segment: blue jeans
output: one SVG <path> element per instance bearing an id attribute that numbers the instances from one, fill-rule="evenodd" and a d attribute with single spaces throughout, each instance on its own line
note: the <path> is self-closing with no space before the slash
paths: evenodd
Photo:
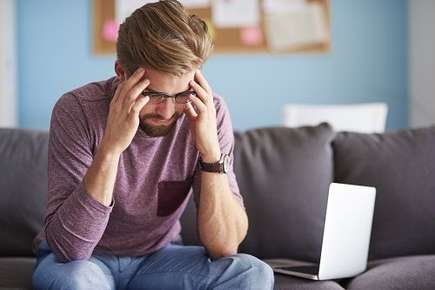
<path id="1" fill-rule="evenodd" d="M 55 289 L 60 290 L 110 290 L 114 289 L 131 290 L 142 290 L 149 289 L 153 290 L 166 289 L 170 290 L 181 289 L 220 289 L 224 290 L 239 289 L 273 290 L 274 278 L 272 270 L 268 265 L 251 255 L 241 254 L 225 257 L 212 261 L 208 257 L 203 247 L 195 246 L 186 246 L 171 244 L 153 253 L 144 256 L 134 257 L 122 257 L 110 255 L 94 255 L 86 260 L 78 260 L 65 263 L 58 262 L 45 241 L 40 246 L 33 278 L 33 286 L 35 290 Z"/>

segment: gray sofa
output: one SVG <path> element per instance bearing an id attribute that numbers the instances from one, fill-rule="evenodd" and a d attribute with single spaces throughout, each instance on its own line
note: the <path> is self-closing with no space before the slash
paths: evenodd
<path id="1" fill-rule="evenodd" d="M 316 127 L 290 128 L 263 128 L 235 134 L 236 141 L 234 166 L 250 221 L 250 226 L 247 237 L 240 247 L 240 251 L 254 255 L 267 261 L 282 258 L 290 259 L 294 265 L 319 262 L 328 185 L 332 181 L 374 186 L 378 188 L 370 249 L 368 270 L 355 278 L 332 281 L 311 281 L 280 275 L 275 276 L 275 289 L 350 289 L 354 290 L 413 289 L 418 290 L 435 289 L 435 127 L 407 130 L 383 134 L 362 134 L 346 132 L 336 133 L 326 123 Z M 17 129 L 0 129 L 0 289 L 31 289 L 31 275 L 35 260 L 31 251 L 32 240 L 41 227 L 47 188 L 47 151 L 48 133 Z M 195 226 L 195 209 L 191 201 L 182 219 L 183 230 L 182 235 L 185 244 L 198 244 Z"/>

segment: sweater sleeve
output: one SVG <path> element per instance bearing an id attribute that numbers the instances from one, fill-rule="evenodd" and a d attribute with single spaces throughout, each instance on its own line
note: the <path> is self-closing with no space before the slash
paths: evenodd
<path id="1" fill-rule="evenodd" d="M 66 94 L 59 99 L 52 112 L 49 135 L 48 162 L 48 201 L 44 224 L 45 237 L 51 249 L 59 261 L 64 262 L 73 260 L 89 258 L 105 231 L 113 205 L 107 207 L 96 200 L 86 193 L 83 184 L 83 178 L 91 164 L 93 160 L 93 154 L 90 130 L 84 113 L 75 96 L 71 94 Z"/>

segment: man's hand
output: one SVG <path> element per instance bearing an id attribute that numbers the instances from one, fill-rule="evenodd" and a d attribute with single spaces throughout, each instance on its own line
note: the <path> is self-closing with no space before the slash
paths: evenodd
<path id="1" fill-rule="evenodd" d="M 119 85 L 111 102 L 105 131 L 101 146 L 104 149 L 116 154 L 120 154 L 129 146 L 137 131 L 139 124 L 139 114 L 141 110 L 149 101 L 149 97 L 145 97 L 141 94 L 150 83 L 148 79 L 143 79 L 144 69 L 140 68 L 131 75 L 131 77 L 125 80 Z"/>
<path id="2" fill-rule="evenodd" d="M 191 87 L 195 90 L 197 96 L 191 97 L 191 103 L 187 103 L 185 112 L 192 122 L 192 127 L 195 137 L 196 147 L 200 153 L 202 161 L 211 163 L 216 162 L 220 159 L 221 154 L 219 145 L 217 132 L 216 113 L 214 105 L 212 92 L 210 87 L 201 72 L 198 69 L 195 74 L 195 78 L 190 83 Z"/>

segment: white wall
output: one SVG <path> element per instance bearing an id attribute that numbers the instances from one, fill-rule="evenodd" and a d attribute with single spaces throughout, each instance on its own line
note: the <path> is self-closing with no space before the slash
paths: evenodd
<path id="1" fill-rule="evenodd" d="M 409 79 L 410 101 L 410 122 L 411 126 L 423 126 L 435 124 L 435 0 L 409 0 Z"/>
<path id="2" fill-rule="evenodd" d="M 16 70 L 16 60 L 15 13 L 15 0 L 0 0 L 0 127 L 13 127 L 17 125 L 17 89 L 16 81 L 17 77 Z"/>

